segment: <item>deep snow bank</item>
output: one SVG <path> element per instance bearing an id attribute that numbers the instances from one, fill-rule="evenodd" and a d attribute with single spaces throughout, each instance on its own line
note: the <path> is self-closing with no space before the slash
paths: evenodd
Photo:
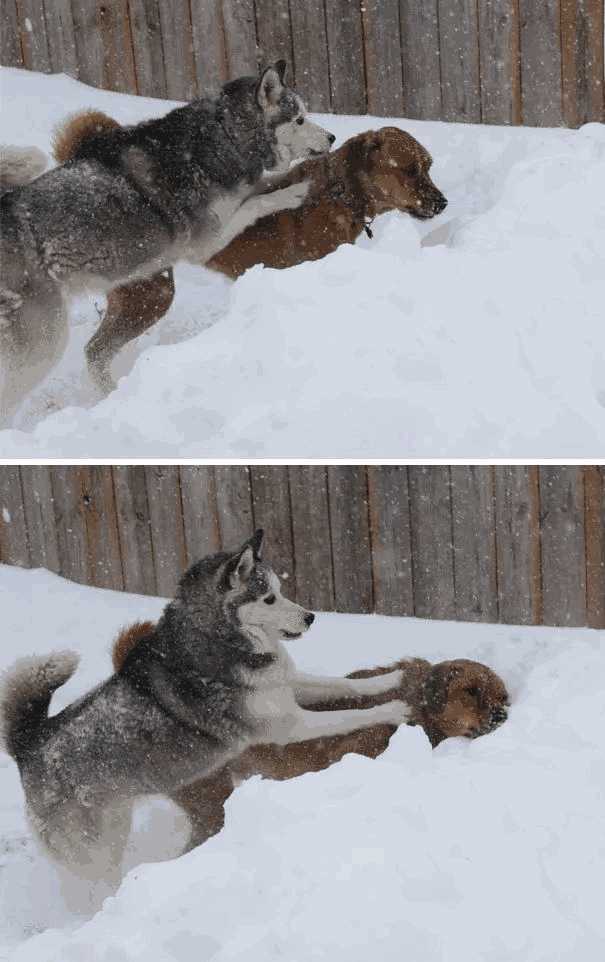
<path id="1" fill-rule="evenodd" d="M 229 962 L 236 960 L 361 962 L 369 957 L 420 962 L 600 962 L 605 934 L 601 889 L 605 849 L 603 732 L 605 728 L 605 632 L 456 624 L 371 616 L 320 615 L 307 639 L 290 647 L 302 670 L 342 673 L 360 665 L 420 653 L 434 661 L 453 656 L 474 657 L 491 665 L 504 676 L 514 701 L 508 723 L 491 735 L 475 741 L 447 740 L 433 753 L 419 729 L 401 729 L 386 754 L 374 762 L 352 755 L 328 771 L 280 784 L 251 779 L 230 800 L 224 832 L 182 859 L 134 867 L 118 892 L 93 919 L 84 922 L 66 915 L 49 869 L 33 850 L 24 821 L 16 766 L 0 755 L 0 958 L 21 962 Z M 51 575 L 0 567 L 0 594 L 5 642 L 0 654 L 0 669 L 22 653 L 71 646 L 83 652 L 82 669 L 56 700 L 56 708 L 77 696 L 109 672 L 109 639 L 129 619 L 158 616 L 162 601 L 79 587 Z M 169 852 L 170 811 L 157 807 L 138 816 L 149 859 Z"/>
<path id="2" fill-rule="evenodd" d="M 124 375 L 116 392 L 100 403 L 84 371 L 82 349 L 98 318 L 91 299 L 76 304 L 71 340 L 64 360 L 17 416 L 19 430 L 0 432 L 0 454 L 7 456 L 401 457 L 594 456 L 605 440 L 605 352 L 603 332 L 605 220 L 605 127 L 592 123 L 579 131 L 516 129 L 394 120 L 425 143 L 435 157 L 434 177 L 451 201 L 445 215 L 421 225 L 402 215 L 387 215 L 377 221 L 374 240 L 363 239 L 319 262 L 279 272 L 256 267 L 234 284 L 194 267 L 177 270 L 177 299 L 163 323 L 124 352 L 113 373 Z M 129 123 L 166 110 L 169 104 L 95 90 L 69 79 L 1 69 L 5 139 L 48 148 L 52 126 L 69 112 L 92 104 Z M 380 117 L 323 117 L 341 141 L 359 131 L 389 122 Z"/>

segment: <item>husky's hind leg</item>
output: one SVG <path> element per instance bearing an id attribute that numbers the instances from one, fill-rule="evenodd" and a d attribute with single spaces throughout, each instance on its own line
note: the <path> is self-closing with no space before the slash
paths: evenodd
<path id="1" fill-rule="evenodd" d="M 166 314 L 173 300 L 175 289 L 172 269 L 166 269 L 147 279 L 136 280 L 113 289 L 108 296 L 107 310 L 99 328 L 87 344 L 85 349 L 90 376 L 96 385 L 105 393 L 109 393 L 115 386 L 110 373 L 110 366 L 113 359 L 122 347 L 147 330 L 158 320 Z"/>
<path id="2" fill-rule="evenodd" d="M 62 356 L 67 340 L 67 317 L 63 298 L 56 286 L 49 286 L 33 294 L 20 294 L 0 288 L 0 426 L 6 426 L 21 401 L 41 382 Z"/>

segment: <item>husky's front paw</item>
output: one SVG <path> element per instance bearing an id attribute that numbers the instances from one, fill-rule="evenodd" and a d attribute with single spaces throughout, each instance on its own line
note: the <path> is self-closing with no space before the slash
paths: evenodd
<path id="1" fill-rule="evenodd" d="M 410 719 L 411 715 L 411 706 L 400 700 L 393 700 L 375 708 L 375 712 L 379 716 L 378 721 L 397 726 L 407 723 Z"/>
<path id="2" fill-rule="evenodd" d="M 309 181 L 303 181 L 275 191 L 269 194 L 262 195 L 260 199 L 265 213 L 273 213 L 282 210 L 296 209 L 301 206 L 307 196 L 310 186 Z"/>

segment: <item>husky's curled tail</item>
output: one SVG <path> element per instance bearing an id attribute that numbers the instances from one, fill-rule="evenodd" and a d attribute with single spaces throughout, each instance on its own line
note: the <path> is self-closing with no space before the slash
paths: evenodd
<path id="1" fill-rule="evenodd" d="M 16 187 L 25 185 L 36 179 L 47 167 L 47 156 L 36 147 L 26 147 L 0 146 L 0 195 Z"/>
<path id="2" fill-rule="evenodd" d="M 51 698 L 54 691 L 68 681 L 78 666 L 79 656 L 70 650 L 43 656 L 25 657 L 17 661 L 10 670 L 5 673 L 0 683 L 0 747 L 18 762 L 22 751 L 29 742 L 36 742 L 40 727 L 45 723 Z"/>

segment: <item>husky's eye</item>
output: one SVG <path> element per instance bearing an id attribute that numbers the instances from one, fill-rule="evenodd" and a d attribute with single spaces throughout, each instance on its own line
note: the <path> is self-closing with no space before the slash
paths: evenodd
<path id="1" fill-rule="evenodd" d="M 302 125 L 304 122 L 304 117 L 298 117 L 296 121 L 297 125 Z"/>
<path id="2" fill-rule="evenodd" d="M 263 600 L 266 604 L 270 605 L 274 604 L 276 600 L 276 596 L 273 594 L 268 596 Z"/>

